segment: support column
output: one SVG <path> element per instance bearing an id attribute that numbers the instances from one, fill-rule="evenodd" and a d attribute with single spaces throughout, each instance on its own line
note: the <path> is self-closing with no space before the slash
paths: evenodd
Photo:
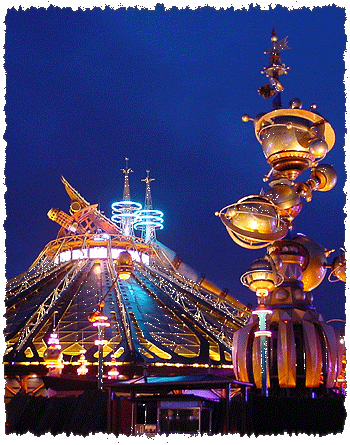
<path id="1" fill-rule="evenodd" d="M 255 332 L 255 337 L 260 337 L 260 355 L 261 369 L 262 391 L 262 396 L 268 397 L 269 393 L 268 384 L 268 338 L 271 337 L 271 332 L 266 330 L 266 318 L 267 314 L 271 314 L 273 312 L 262 307 L 254 311 L 253 310 L 253 314 L 257 314 L 259 319 L 259 330 Z"/>

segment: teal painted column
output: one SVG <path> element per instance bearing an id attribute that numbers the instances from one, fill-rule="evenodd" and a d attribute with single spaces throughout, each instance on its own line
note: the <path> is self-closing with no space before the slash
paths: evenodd
<path id="1" fill-rule="evenodd" d="M 103 327 L 99 325 L 98 328 L 98 389 L 102 391 L 103 381 L 103 344 L 104 346 L 103 337 Z"/>
<path id="2" fill-rule="evenodd" d="M 262 396 L 268 397 L 269 393 L 268 382 L 268 338 L 271 337 L 271 332 L 267 330 L 266 325 L 266 316 L 273 312 L 265 308 L 259 308 L 252 313 L 258 315 L 259 323 L 259 330 L 255 332 L 255 337 L 260 337 L 260 359 L 261 369 L 262 391 Z"/>

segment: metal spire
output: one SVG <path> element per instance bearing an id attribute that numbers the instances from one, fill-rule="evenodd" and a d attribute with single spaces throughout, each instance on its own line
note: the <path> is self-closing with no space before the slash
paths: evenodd
<path id="1" fill-rule="evenodd" d="M 134 231 L 133 227 L 134 221 L 136 215 L 136 211 L 141 209 L 142 205 L 138 203 L 134 202 L 130 200 L 130 195 L 129 174 L 134 171 L 128 167 L 129 158 L 125 158 L 126 164 L 125 168 L 121 170 L 124 174 L 123 200 L 115 202 L 112 205 L 113 214 L 111 218 L 112 221 L 118 223 L 123 234 L 128 237 L 134 237 Z"/>
<path id="2" fill-rule="evenodd" d="M 140 180 L 146 183 L 146 190 L 145 203 L 144 208 L 147 209 L 152 209 L 152 201 L 150 183 L 155 179 L 149 177 L 150 170 L 146 170 L 146 173 L 147 175 L 145 179 L 142 179 Z"/>
<path id="3" fill-rule="evenodd" d="M 129 173 L 132 173 L 133 171 L 132 169 L 128 167 L 128 164 L 129 158 L 125 158 L 126 164 L 126 165 L 125 169 L 121 169 L 125 176 L 124 179 L 123 200 L 126 201 L 130 201 L 130 194 L 129 177 Z"/>
<path id="4" fill-rule="evenodd" d="M 145 202 L 144 209 L 136 212 L 137 216 L 135 221 L 134 228 L 142 230 L 141 237 L 148 243 L 156 240 L 156 229 L 163 229 L 163 212 L 157 210 L 153 210 L 150 183 L 155 179 L 149 177 L 150 170 L 146 170 L 146 178 L 140 180 L 146 183 L 146 189 Z"/>
<path id="5" fill-rule="evenodd" d="M 274 28 L 273 27 L 271 38 L 272 46 L 263 53 L 266 54 L 270 54 L 269 61 L 271 63 L 260 72 L 265 75 L 269 78 L 270 84 L 268 83 L 258 89 L 259 94 L 265 98 L 269 98 L 274 95 L 273 106 L 274 109 L 282 107 L 280 93 L 285 90 L 279 79 L 279 76 L 287 73 L 290 68 L 285 66 L 285 64 L 281 63 L 280 51 L 290 49 L 287 45 L 287 36 L 279 41 Z"/>
<path id="6" fill-rule="evenodd" d="M 145 179 L 141 179 L 142 182 L 143 180 L 146 184 L 146 189 L 145 202 L 144 209 L 147 210 L 152 210 L 152 200 L 150 184 L 154 179 L 149 177 L 150 170 L 146 170 L 146 174 L 147 174 Z M 155 227 L 151 224 L 145 224 L 142 226 L 142 230 L 141 237 L 145 239 L 147 243 L 151 241 L 151 240 L 155 240 L 156 236 Z"/>

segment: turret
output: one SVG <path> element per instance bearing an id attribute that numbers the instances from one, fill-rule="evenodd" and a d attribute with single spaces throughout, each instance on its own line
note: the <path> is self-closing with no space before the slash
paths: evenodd
<path id="1" fill-rule="evenodd" d="M 345 257 L 344 252 L 328 265 L 328 258 L 331 252 L 306 236 L 295 232 L 294 220 L 301 211 L 303 198 L 308 203 L 314 191 L 329 191 L 336 185 L 337 175 L 332 165 L 321 163 L 335 143 L 335 133 L 329 122 L 316 112 L 316 105 L 311 105 L 310 110 L 303 110 L 300 99 L 291 99 L 288 108 L 283 108 L 281 94 L 284 89 L 279 77 L 289 70 L 281 61 L 280 51 L 287 49 L 287 37 L 279 41 L 274 30 L 271 39 L 273 46 L 264 53 L 270 54 L 269 65 L 261 71 L 269 78 L 270 84 L 266 84 L 257 91 L 266 99 L 272 98 L 272 111 L 258 114 L 254 119 L 245 114 L 242 118 L 244 122 L 253 121 L 255 134 L 270 169 L 263 179 L 269 186 L 268 190 L 241 198 L 235 203 L 227 206 L 217 213 L 232 239 L 242 247 L 250 249 L 267 248 L 266 256 L 254 261 L 241 278 L 242 283 L 256 293 L 258 306 L 245 327 L 238 330 L 233 336 L 232 357 L 235 376 L 239 380 L 255 383 L 265 397 L 269 395 L 269 387 L 275 393 L 284 388 L 296 388 L 299 392 L 302 388 L 333 389 L 341 372 L 344 349 L 338 332 L 325 322 L 314 306 L 312 291 L 320 285 L 326 275 L 327 267 L 332 269 L 332 275 L 345 282 Z M 301 173 L 310 171 L 308 179 L 304 182 L 297 182 Z"/>

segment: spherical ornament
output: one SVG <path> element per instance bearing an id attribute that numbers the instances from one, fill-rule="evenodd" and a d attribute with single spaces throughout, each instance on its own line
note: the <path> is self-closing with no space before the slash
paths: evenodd
<path id="1" fill-rule="evenodd" d="M 250 120 L 250 116 L 248 114 L 244 114 L 243 116 L 242 114 L 242 121 L 244 122 L 248 122 Z"/>
<path id="2" fill-rule="evenodd" d="M 317 287 L 323 280 L 325 276 L 326 272 L 327 261 L 326 254 L 326 249 L 322 246 L 308 238 L 304 235 L 299 234 L 291 239 L 305 248 L 308 254 L 308 260 L 305 267 L 303 271 L 302 281 L 304 285 L 304 292 L 310 291 Z"/>
<path id="3" fill-rule="evenodd" d="M 316 139 L 312 140 L 309 145 L 309 150 L 312 155 L 317 159 L 325 157 L 328 151 L 328 145 L 325 140 L 320 139 Z"/>
<path id="4" fill-rule="evenodd" d="M 256 197 L 248 197 L 239 201 L 239 202 L 228 210 L 227 214 L 231 221 L 237 228 L 251 232 L 257 232 L 263 234 L 273 233 L 277 227 L 278 221 L 278 216 L 275 207 L 266 199 L 258 196 Z"/>
<path id="5" fill-rule="evenodd" d="M 315 178 L 318 182 L 317 191 L 328 191 L 332 189 L 336 185 L 337 181 L 337 173 L 332 165 L 324 164 L 319 164 L 312 170 L 311 174 L 311 178 Z"/>
<path id="6" fill-rule="evenodd" d="M 334 259 L 332 263 L 332 273 L 337 279 L 341 281 L 346 282 L 346 263 L 345 254 L 343 251 L 343 253 L 335 258 Z"/>
<path id="7" fill-rule="evenodd" d="M 302 110 L 291 110 L 289 115 L 287 114 L 288 110 L 285 111 L 284 115 L 278 116 L 274 116 L 270 121 L 261 119 L 256 125 L 257 136 L 262 146 L 263 152 L 269 163 L 275 170 L 285 172 L 284 177 L 294 180 L 297 175 L 288 176 L 287 171 L 292 170 L 296 170 L 300 173 L 311 165 L 312 157 L 308 148 L 308 142 L 312 139 L 313 134 L 310 130 L 310 121 L 302 117 L 297 115 Z"/>
<path id="8" fill-rule="evenodd" d="M 43 355 L 43 359 L 45 362 L 52 363 L 59 363 L 62 359 L 62 355 L 61 348 L 58 347 L 54 345 L 51 345 L 53 346 L 49 346 L 44 352 Z"/>
<path id="9" fill-rule="evenodd" d="M 310 304 L 312 304 L 314 299 L 312 292 L 305 292 L 305 300 Z"/>
<path id="10" fill-rule="evenodd" d="M 246 273 L 242 275 L 241 280 L 242 283 L 259 296 L 266 296 L 276 288 L 283 280 L 281 276 L 277 273 L 276 268 L 274 264 L 270 259 L 264 258 L 259 258 L 252 263 Z"/>
<path id="11" fill-rule="evenodd" d="M 294 99 L 291 99 L 289 103 L 290 107 L 290 108 L 295 109 L 301 109 L 302 107 L 302 102 L 301 100 L 297 98 L 292 98 Z"/>
<path id="12" fill-rule="evenodd" d="M 280 289 L 276 289 L 274 293 L 274 297 L 278 300 L 281 301 L 285 300 L 289 297 L 289 293 L 287 289 L 279 288 Z"/>
<path id="13" fill-rule="evenodd" d="M 305 293 L 302 289 L 298 288 L 296 288 L 295 290 L 294 288 L 293 295 L 294 299 L 298 301 L 304 301 L 306 297 Z"/>
<path id="14" fill-rule="evenodd" d="M 130 253 L 126 251 L 122 251 L 118 256 L 117 260 L 117 264 L 120 265 L 130 265 L 132 262 L 132 258 Z"/>
<path id="15" fill-rule="evenodd" d="M 118 278 L 122 280 L 128 280 L 130 277 L 133 269 L 132 258 L 130 253 L 126 251 L 122 251 L 118 256 L 118 257 L 116 261 L 116 269 L 118 274 Z"/>
<path id="16" fill-rule="evenodd" d="M 275 204 L 281 209 L 286 210 L 290 215 L 294 217 L 300 212 L 301 208 L 300 203 L 301 203 L 300 196 L 297 192 L 296 189 L 286 184 L 275 184 L 266 192 L 264 196 L 271 200 Z"/>
<path id="17" fill-rule="evenodd" d="M 260 195 L 250 195 L 239 200 L 237 203 L 227 206 L 217 213 L 231 237 L 235 242 L 243 247 L 250 249 L 254 249 L 263 247 L 278 239 L 282 239 L 288 232 L 289 222 L 281 216 L 278 208 L 272 201 L 265 197 Z"/>

